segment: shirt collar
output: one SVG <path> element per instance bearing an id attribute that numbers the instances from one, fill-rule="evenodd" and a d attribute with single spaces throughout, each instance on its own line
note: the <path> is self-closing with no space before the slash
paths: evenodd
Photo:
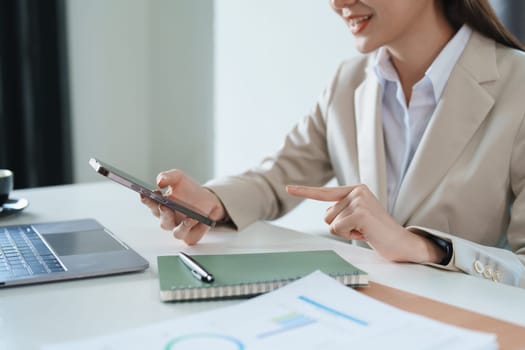
<path id="1" fill-rule="evenodd" d="M 446 45 L 428 69 L 425 74 L 431 81 L 433 85 L 435 95 L 437 100 L 441 97 L 442 93 L 450 75 L 456 63 L 466 47 L 472 32 L 472 30 L 464 24 L 451 40 Z"/>
<path id="2" fill-rule="evenodd" d="M 425 73 L 425 77 L 429 79 L 433 88 L 436 101 L 441 97 L 442 93 L 454 66 L 465 48 L 471 35 L 472 31 L 468 26 L 463 25 L 454 36 L 441 51 L 430 66 Z M 386 81 L 399 82 L 399 77 L 391 61 L 390 56 L 386 48 L 381 47 L 377 52 L 373 60 L 372 65 L 373 71 L 383 86 Z"/>

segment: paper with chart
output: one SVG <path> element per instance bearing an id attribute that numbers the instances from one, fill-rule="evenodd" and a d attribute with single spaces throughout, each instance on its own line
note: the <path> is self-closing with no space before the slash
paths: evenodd
<path id="1" fill-rule="evenodd" d="M 43 347 L 47 350 L 80 349 L 99 350 L 124 349 L 154 349 L 171 350 L 194 349 L 235 350 L 266 349 L 343 349 L 391 349 L 497 349 L 496 335 L 475 332 L 451 326 L 400 310 L 377 301 L 343 285 L 321 272 L 316 272 L 275 291 L 232 306 L 201 313 L 111 335 Z"/>

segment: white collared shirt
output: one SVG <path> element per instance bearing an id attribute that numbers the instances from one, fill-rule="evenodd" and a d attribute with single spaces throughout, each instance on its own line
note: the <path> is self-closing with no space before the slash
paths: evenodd
<path id="1" fill-rule="evenodd" d="M 408 107 L 398 75 L 391 61 L 388 51 L 384 48 L 379 49 L 376 55 L 374 66 L 374 70 L 382 86 L 382 116 L 386 161 L 387 177 L 388 211 L 392 213 L 403 179 L 440 98 L 453 68 L 466 46 L 472 32 L 470 28 L 464 25 L 446 45 L 427 70 L 423 78 L 413 86 L 410 102 Z"/>

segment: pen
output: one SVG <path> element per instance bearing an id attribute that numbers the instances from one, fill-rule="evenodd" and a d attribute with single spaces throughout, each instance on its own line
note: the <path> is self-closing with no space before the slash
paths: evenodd
<path id="1" fill-rule="evenodd" d="M 203 267 L 188 255 L 180 251 L 178 255 L 182 262 L 192 273 L 195 277 L 201 281 L 206 283 L 210 283 L 214 281 L 214 277 Z"/>

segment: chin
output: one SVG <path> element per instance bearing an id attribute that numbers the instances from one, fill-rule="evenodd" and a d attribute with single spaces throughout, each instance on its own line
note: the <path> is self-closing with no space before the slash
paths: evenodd
<path id="1" fill-rule="evenodd" d="M 365 40 L 356 39 L 355 43 L 355 47 L 359 52 L 363 54 L 367 54 L 372 52 L 376 50 L 381 46 L 368 42 Z"/>

